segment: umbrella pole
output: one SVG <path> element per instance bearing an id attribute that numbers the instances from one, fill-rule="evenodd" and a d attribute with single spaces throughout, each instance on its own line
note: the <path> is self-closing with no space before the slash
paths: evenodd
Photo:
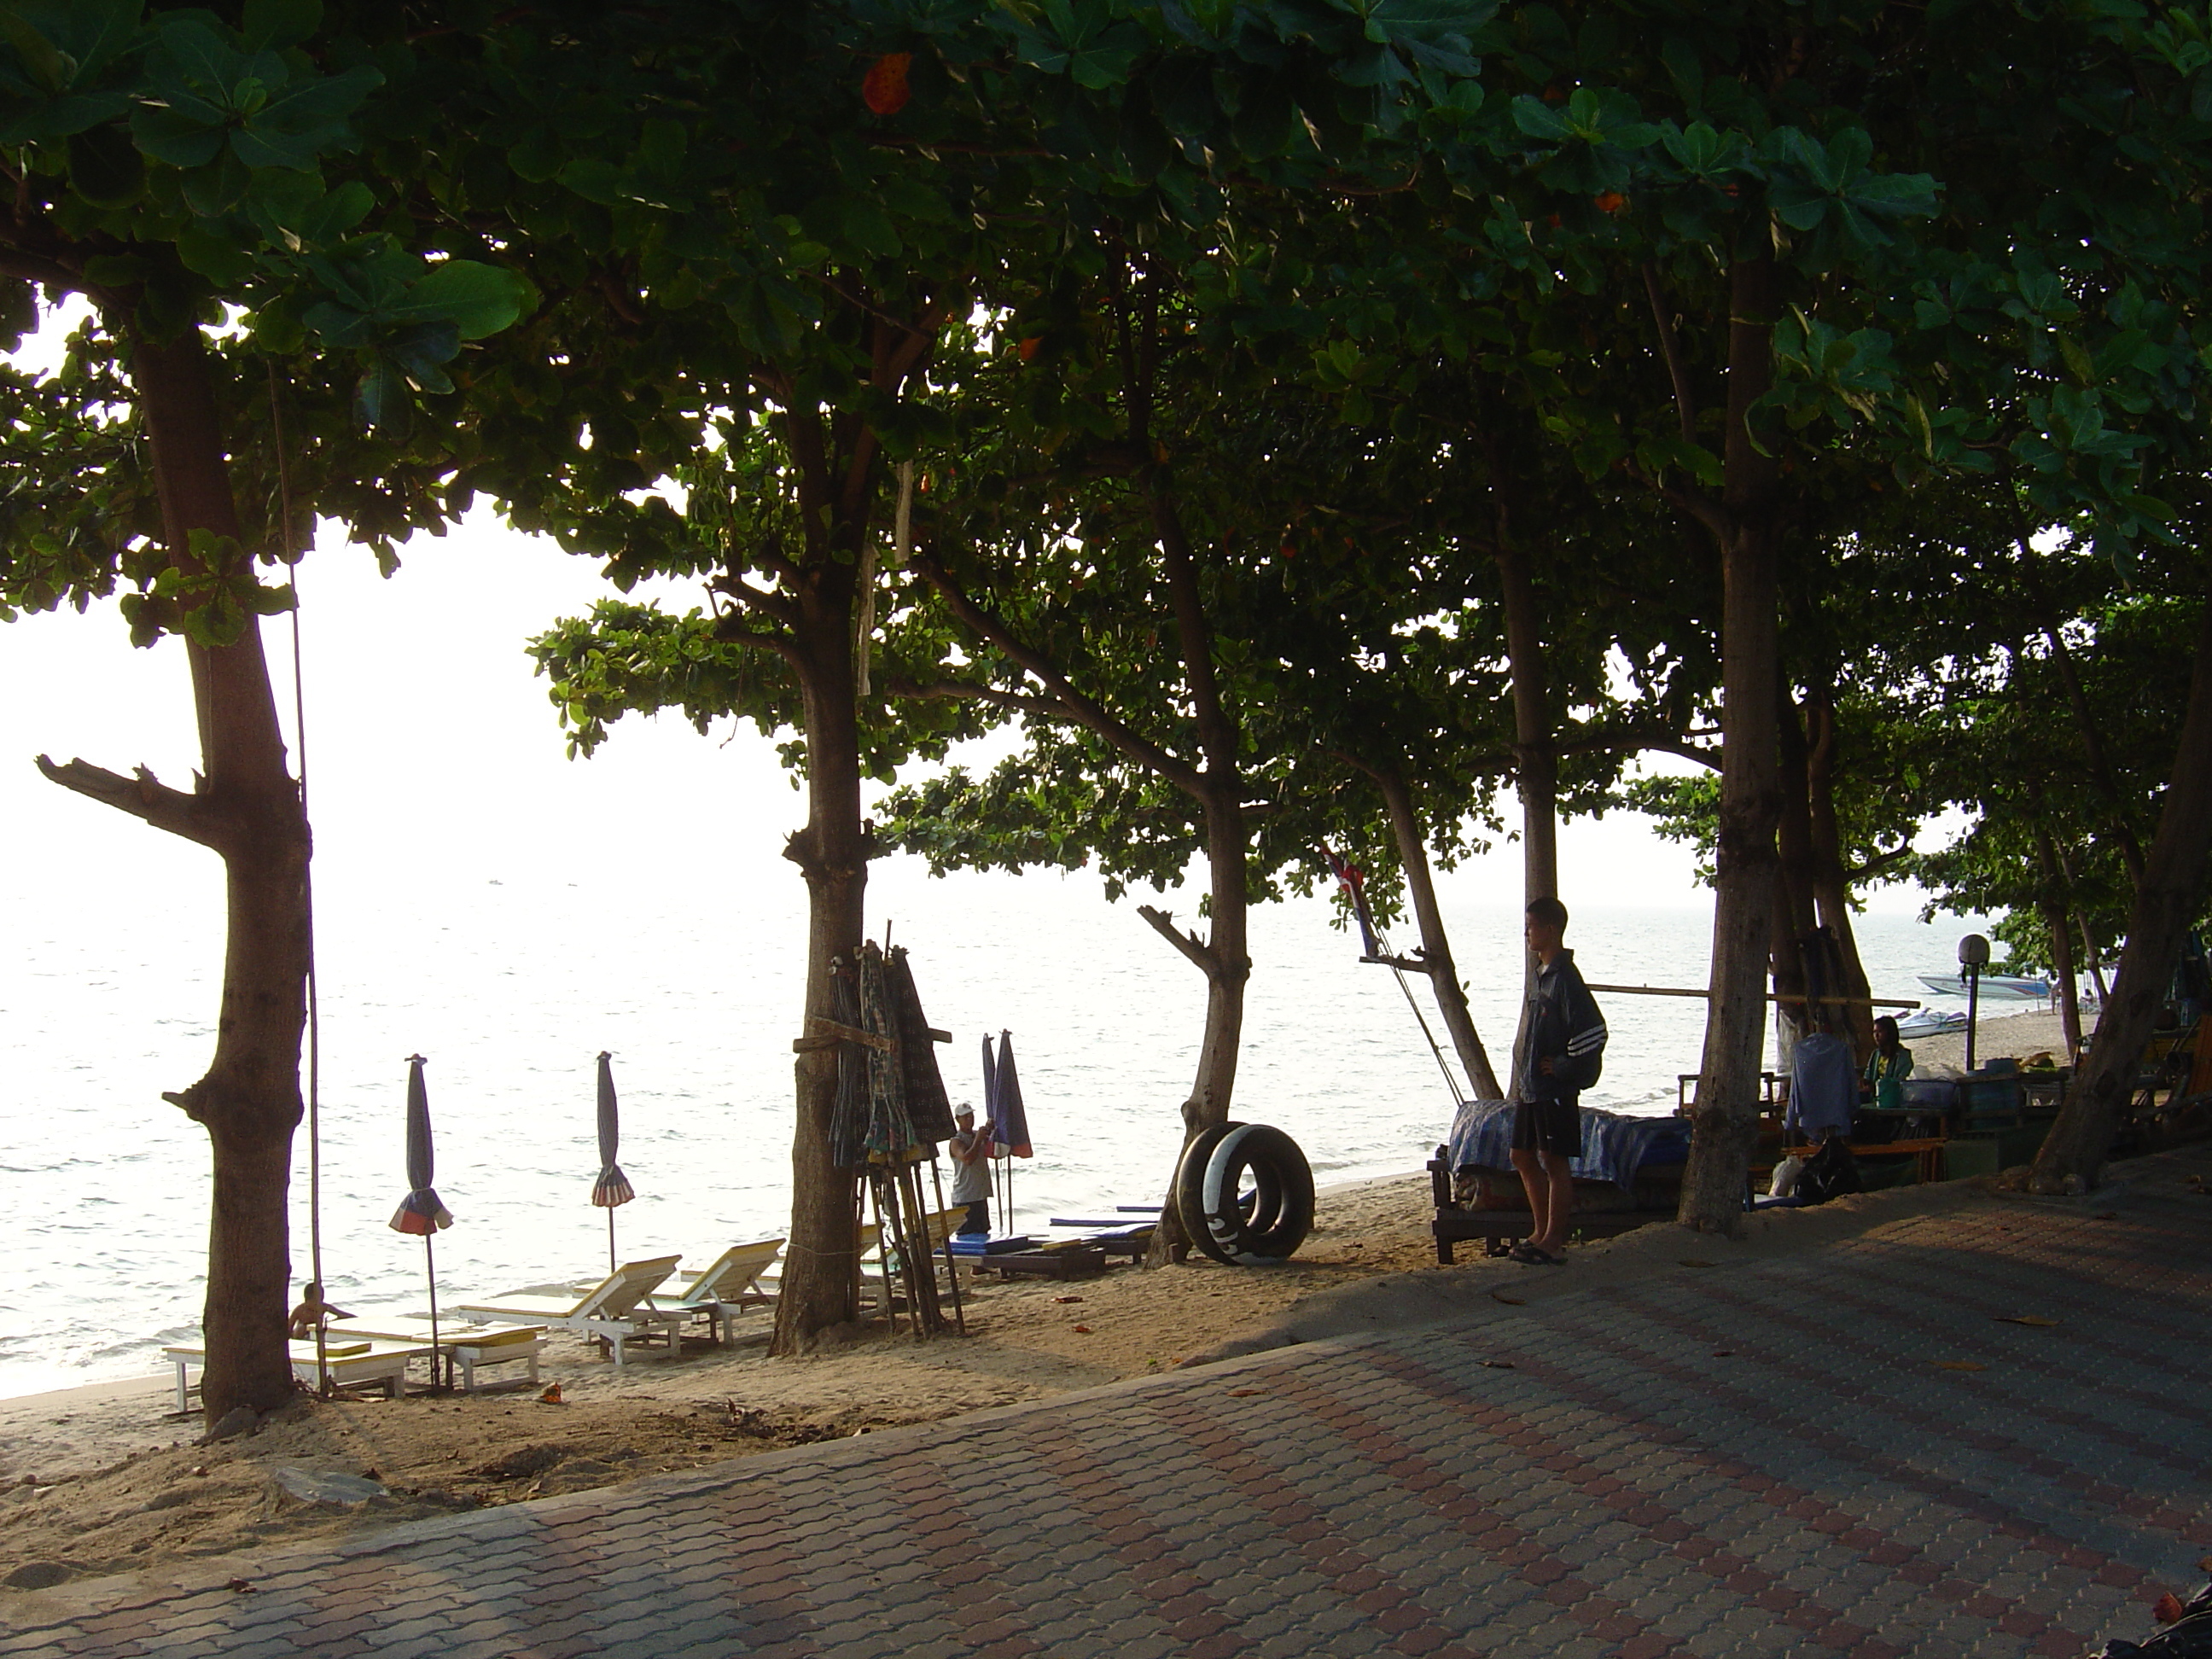
<path id="1" fill-rule="evenodd" d="M 957 1328 L 962 1335 L 967 1334 L 957 1276 L 957 1261 L 952 1248 L 951 1224 L 948 1223 L 943 1252 L 948 1268 L 948 1279 Z M 938 1211 L 942 1213 L 946 1208 L 939 1163 L 933 1157 L 931 1165 Z"/>
<path id="2" fill-rule="evenodd" d="M 613 1208 L 610 1207 L 607 1212 L 609 1264 L 611 1276 L 618 1271 L 616 1244 L 615 1212 Z"/>
<path id="3" fill-rule="evenodd" d="M 432 1385 L 434 1391 L 441 1387 L 441 1350 L 439 1345 L 437 1300 L 435 1285 L 433 1236 L 426 1231 L 424 1237 L 426 1271 L 429 1303 L 429 1317 L 432 1341 Z"/>

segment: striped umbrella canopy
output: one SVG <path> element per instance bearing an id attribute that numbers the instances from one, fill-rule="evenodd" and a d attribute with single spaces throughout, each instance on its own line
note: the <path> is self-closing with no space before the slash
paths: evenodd
<path id="1" fill-rule="evenodd" d="M 610 1273 L 617 1267 L 613 1209 L 635 1199 L 635 1189 L 617 1163 L 620 1135 L 618 1100 L 611 1073 L 611 1052 L 603 1050 L 598 1056 L 597 1093 L 597 1129 L 601 1167 L 592 1188 L 591 1204 L 608 1210 Z"/>

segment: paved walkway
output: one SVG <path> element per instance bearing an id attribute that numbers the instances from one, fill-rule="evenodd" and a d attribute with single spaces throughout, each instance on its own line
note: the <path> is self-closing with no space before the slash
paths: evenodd
<path id="1" fill-rule="evenodd" d="M 252 1591 L 128 1592 L 95 1614 L 34 1629 L 15 1613 L 0 1651 L 18 1656 L 635 1656 L 1193 1659 L 1305 1655 L 1654 1659 L 1656 1656 L 2081 1656 L 2110 1633 L 2142 1639 L 2161 1589 L 2187 1590 L 2212 1542 L 2212 1201 L 2183 1185 L 2212 1160 L 2199 1152 L 2139 1161 L 2105 1206 L 1973 1200 L 1803 1257 L 1680 1273 L 1468 1325 L 1286 1350 L 1052 1402 L 382 1532 L 345 1547 L 266 1559 Z M 1683 1255 L 1727 1254 L 1684 1237 Z"/>

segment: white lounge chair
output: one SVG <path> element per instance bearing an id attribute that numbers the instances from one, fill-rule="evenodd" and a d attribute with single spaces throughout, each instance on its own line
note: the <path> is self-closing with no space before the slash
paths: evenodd
<path id="1" fill-rule="evenodd" d="M 381 1382 L 389 1396 L 398 1398 L 409 1361 L 432 1353 L 428 1343 L 388 1342 L 356 1337 L 340 1340 L 325 1340 L 325 1358 L 328 1378 L 336 1386 L 349 1388 Z M 165 1346 L 164 1355 L 174 1366 L 176 1411 L 189 1410 L 188 1368 L 204 1368 L 204 1343 L 196 1342 Z M 310 1388 L 319 1389 L 323 1377 L 318 1373 L 316 1344 L 312 1340 L 289 1343 L 289 1357 L 295 1376 Z"/>
<path id="2" fill-rule="evenodd" d="M 726 1344 L 732 1338 L 732 1321 L 746 1307 L 771 1305 L 775 1297 L 763 1287 L 762 1279 L 776 1260 L 786 1240 L 778 1237 L 731 1247 L 701 1273 L 680 1275 L 675 1279 L 673 1297 L 665 1292 L 647 1298 L 658 1310 L 708 1316 L 713 1325 L 717 1342 Z"/>
<path id="3" fill-rule="evenodd" d="M 436 1346 L 450 1355 L 460 1373 L 463 1392 L 476 1392 L 477 1369 L 526 1362 L 528 1382 L 538 1382 L 545 1328 L 543 1324 L 485 1324 L 442 1317 L 435 1326 Z M 333 1321 L 325 1328 L 327 1342 L 367 1339 L 430 1345 L 433 1328 L 428 1316 L 368 1313 Z"/>
<path id="4" fill-rule="evenodd" d="M 616 1366 L 623 1365 L 625 1342 L 646 1339 L 657 1329 L 676 1348 L 683 1325 L 691 1316 L 688 1312 L 660 1311 L 646 1300 L 672 1273 L 680 1255 L 627 1263 L 587 1290 L 562 1285 L 533 1285 L 462 1304 L 458 1311 L 471 1318 L 496 1322 L 555 1327 L 609 1343 Z"/>

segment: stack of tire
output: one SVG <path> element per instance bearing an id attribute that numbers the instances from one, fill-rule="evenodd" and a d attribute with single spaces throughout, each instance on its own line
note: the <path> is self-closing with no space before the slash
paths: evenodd
<path id="1" fill-rule="evenodd" d="M 1227 1265 L 1249 1265 L 1288 1259 L 1310 1233 L 1316 1212 L 1312 1170 L 1301 1149 L 1288 1134 L 1269 1125 L 1230 1122 L 1206 1130 L 1188 1144 L 1179 1166 L 1176 1190 L 1177 1209 L 1194 1243 L 1210 1258 Z"/>

